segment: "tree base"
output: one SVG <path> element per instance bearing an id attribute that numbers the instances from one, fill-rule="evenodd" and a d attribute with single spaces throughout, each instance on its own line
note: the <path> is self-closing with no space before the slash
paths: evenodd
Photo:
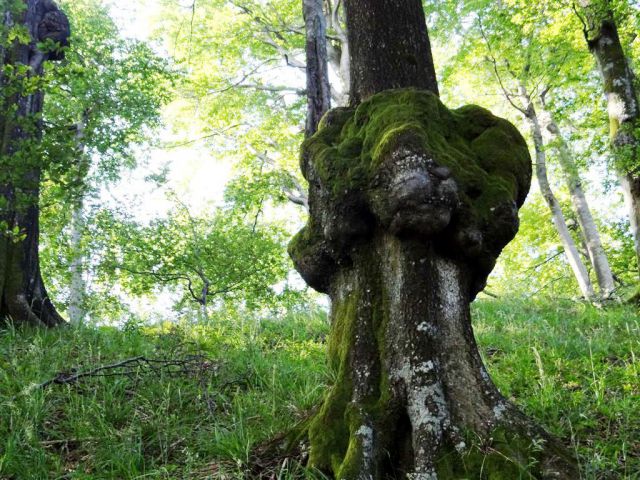
<path id="1" fill-rule="evenodd" d="M 337 380 L 309 427 L 310 465 L 339 480 L 370 480 L 403 478 L 417 480 L 477 478 L 539 478 L 578 479 L 575 463 L 562 445 L 538 427 L 504 399 L 492 382 L 483 365 L 472 332 L 469 305 L 471 300 L 473 277 L 462 263 L 440 256 L 434 246 L 381 234 L 371 243 L 371 248 L 354 254 L 352 268 L 341 271 L 332 285 L 332 328 L 328 355 Z"/>
<path id="2" fill-rule="evenodd" d="M 28 300 L 26 295 L 22 294 L 16 294 L 8 298 L 4 298 L 2 308 L 0 308 L 0 318 L 6 319 L 13 324 L 25 324 L 33 326 L 55 327 L 66 323 L 63 317 L 60 316 L 48 298 L 32 298 Z"/>
<path id="3" fill-rule="evenodd" d="M 3 238 L 4 242 L 0 243 L 0 319 L 8 321 L 15 325 L 22 324 L 37 326 L 54 327 L 65 323 L 64 319 L 60 316 L 49 298 L 40 273 L 37 252 L 37 245 L 15 243 Z"/>
<path id="4" fill-rule="evenodd" d="M 309 186 L 310 222 L 290 243 L 289 251 L 297 269 L 310 286 L 332 297 L 332 329 L 329 339 L 329 362 L 336 382 L 309 427 L 309 465 L 339 480 L 471 478 L 528 478 L 556 478 L 577 479 L 576 466 L 562 446 L 511 406 L 496 389 L 482 362 L 471 327 L 470 303 L 483 287 L 499 255 L 518 230 L 518 210 L 528 194 L 531 177 L 531 160 L 527 145 L 513 125 L 474 105 L 449 111 L 433 93 L 409 89 L 382 91 L 352 109 L 336 109 L 326 114 L 316 134 L 304 143 L 300 162 Z"/>

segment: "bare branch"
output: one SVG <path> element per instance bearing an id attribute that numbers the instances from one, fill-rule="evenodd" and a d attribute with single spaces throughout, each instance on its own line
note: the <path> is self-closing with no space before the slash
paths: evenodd
<path id="1" fill-rule="evenodd" d="M 216 130 L 212 133 L 198 138 L 186 141 L 181 143 L 164 146 L 163 149 L 171 149 L 178 148 L 190 145 L 213 137 L 220 136 L 225 136 L 227 131 L 243 126 L 247 125 L 243 123 L 239 123 L 230 126 L 223 129 Z"/>
<path id="2" fill-rule="evenodd" d="M 512 98 L 512 94 L 507 90 L 502 80 L 498 67 L 497 61 L 493 53 L 491 45 L 485 32 L 482 24 L 482 20 L 480 16 L 478 16 L 478 22 L 481 34 L 486 44 L 488 51 L 489 57 L 486 58 L 491 62 L 493 66 L 494 74 L 505 97 L 510 104 L 528 118 L 529 114 L 523 107 L 519 106 L 514 102 Z"/>
<path id="3" fill-rule="evenodd" d="M 206 356 L 198 354 L 199 355 L 189 355 L 183 358 L 167 360 L 168 359 L 153 359 L 142 356 L 133 357 L 115 363 L 94 368 L 86 371 L 78 372 L 74 369 L 68 372 L 60 372 L 51 379 L 36 385 L 29 390 L 42 389 L 55 384 L 62 385 L 75 383 L 88 378 L 115 376 L 125 376 L 129 377 L 143 373 L 154 373 L 159 374 L 163 372 L 173 376 L 178 375 L 192 374 L 202 370 L 203 367 L 210 368 L 213 364 Z"/>

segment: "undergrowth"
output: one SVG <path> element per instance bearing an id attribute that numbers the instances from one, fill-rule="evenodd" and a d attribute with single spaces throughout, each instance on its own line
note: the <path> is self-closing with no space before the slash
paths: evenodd
<path id="1" fill-rule="evenodd" d="M 129 326 L 119 330 L 114 328 L 0 329 L 0 480 L 43 479 L 242 479 L 253 447 L 298 423 L 321 399 L 329 381 L 325 363 L 326 318 L 320 313 L 267 321 L 219 322 L 204 326 L 183 325 Z M 640 479 L 640 363 L 636 356 L 640 351 L 640 317 L 629 307 L 613 307 L 605 310 L 574 303 L 480 301 L 474 307 L 474 324 L 484 358 L 496 383 L 505 394 L 578 453 L 583 479 Z M 141 369 L 123 375 L 89 376 L 73 382 L 42 383 L 138 356 L 150 359 L 199 358 L 183 372 Z M 269 473 L 275 479 L 320 477 L 289 461 Z"/>

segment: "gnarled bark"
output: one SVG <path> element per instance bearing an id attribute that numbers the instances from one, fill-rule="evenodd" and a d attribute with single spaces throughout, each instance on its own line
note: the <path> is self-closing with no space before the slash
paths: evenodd
<path id="1" fill-rule="evenodd" d="M 477 106 L 448 111 L 431 92 L 408 90 L 390 90 L 371 97 L 356 109 L 335 109 L 326 115 L 317 134 L 303 145 L 303 172 L 310 185 L 310 221 L 290 244 L 290 253 L 299 272 L 311 286 L 330 295 L 332 302 L 329 354 L 336 381 L 309 429 L 310 464 L 339 479 L 377 479 L 390 478 L 443 479 L 478 474 L 481 469 L 513 478 L 526 471 L 535 478 L 575 478 L 575 467 L 560 444 L 519 413 L 496 389 L 483 366 L 474 340 L 468 304 L 483 287 L 502 248 L 513 238 L 518 228 L 517 209 L 525 199 L 531 178 L 531 164 L 526 144 L 513 126 Z"/>
<path id="2" fill-rule="evenodd" d="M 32 91 L 26 87 L 26 79 L 41 76 L 44 60 L 60 60 L 64 54 L 58 47 L 45 52 L 38 49 L 38 42 L 52 42 L 59 47 L 66 46 L 69 35 L 69 24 L 66 17 L 51 0 L 27 0 L 23 11 L 7 6 L 3 14 L 6 23 L 24 23 L 31 37 L 31 43 L 23 44 L 16 40 L 5 48 L 1 59 L 3 70 L 8 66 L 13 67 L 11 75 L 2 75 L 0 89 L 3 94 L 0 121 L 1 140 L 0 157 L 3 167 L 0 173 L 0 222 L 3 228 L 0 238 L 0 317 L 6 317 L 17 323 L 52 326 L 64 322 L 50 301 L 40 272 L 38 248 L 39 240 L 39 194 L 41 167 L 37 145 L 41 134 L 41 121 L 38 116 L 42 111 L 43 95 L 41 91 Z"/>

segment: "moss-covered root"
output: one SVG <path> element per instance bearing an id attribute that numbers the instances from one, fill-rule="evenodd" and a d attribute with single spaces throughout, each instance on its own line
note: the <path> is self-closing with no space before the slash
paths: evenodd
<path id="1" fill-rule="evenodd" d="M 330 364 L 337 379 L 309 428 L 310 460 L 312 465 L 340 480 L 374 480 L 392 478 L 423 480 L 476 478 L 504 479 L 523 478 L 578 479 L 575 466 L 563 447 L 504 400 L 488 377 L 478 353 L 471 328 L 469 308 L 471 291 L 470 274 L 464 264 L 436 255 L 433 246 L 398 239 L 386 233 L 374 238 L 370 248 L 355 254 L 352 268 L 342 270 L 332 284 L 332 329 L 329 345 Z"/>

